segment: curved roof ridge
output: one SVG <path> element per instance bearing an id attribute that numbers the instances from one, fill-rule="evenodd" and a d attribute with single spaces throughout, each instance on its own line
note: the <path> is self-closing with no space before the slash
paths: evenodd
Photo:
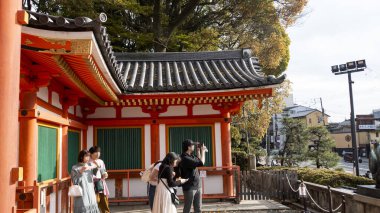
<path id="1" fill-rule="evenodd" d="M 237 50 L 215 51 L 191 52 L 119 52 L 115 53 L 115 55 L 119 61 L 175 61 L 208 60 L 213 60 L 240 59 L 251 58 L 251 49 L 239 49 Z"/>

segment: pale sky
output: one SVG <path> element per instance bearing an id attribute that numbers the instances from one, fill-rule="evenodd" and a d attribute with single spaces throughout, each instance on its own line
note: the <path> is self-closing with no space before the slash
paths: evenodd
<path id="1" fill-rule="evenodd" d="M 365 71 L 352 74 L 354 83 L 353 87 L 355 114 L 369 114 L 374 109 L 380 109 L 380 0 L 309 0 L 305 16 L 300 19 L 296 25 L 289 28 L 288 32 L 291 39 L 290 53 L 291 59 L 286 73 L 292 85 L 295 103 L 320 109 L 319 97 L 323 98 L 323 104 L 326 112 L 330 116 L 330 122 L 338 122 L 350 117 L 349 93 L 347 75 L 335 75 L 331 73 L 331 66 L 361 59 L 365 59 L 368 67 Z"/>

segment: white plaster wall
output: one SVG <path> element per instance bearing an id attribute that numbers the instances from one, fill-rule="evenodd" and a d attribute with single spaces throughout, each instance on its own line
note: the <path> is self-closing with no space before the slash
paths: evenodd
<path id="1" fill-rule="evenodd" d="M 49 212 L 56 212 L 56 204 L 57 206 L 56 199 L 56 195 L 54 191 L 53 193 L 52 193 L 49 195 L 50 199 L 50 208 Z"/>
<path id="2" fill-rule="evenodd" d="M 81 117 L 83 117 L 81 109 L 81 107 L 82 106 L 78 105 L 76 107 L 76 116 Z"/>
<path id="3" fill-rule="evenodd" d="M 220 114 L 220 111 L 216 110 L 213 109 L 211 104 L 205 104 L 201 105 L 194 105 L 193 108 L 193 115 L 211 115 Z"/>
<path id="4" fill-rule="evenodd" d="M 223 192 L 223 177 L 221 176 L 206 176 L 208 177 L 204 178 L 203 191 L 204 194 L 222 194 Z M 182 187 L 178 187 L 177 192 L 178 195 L 183 195 Z M 202 182 L 202 177 L 201 180 Z"/>
<path id="5" fill-rule="evenodd" d="M 135 118 L 146 117 L 150 117 L 150 114 L 146 113 L 143 112 L 141 107 L 123 107 L 121 112 L 121 116 L 125 118 Z"/>
<path id="6" fill-rule="evenodd" d="M 221 176 L 206 176 L 208 177 L 204 178 L 204 183 L 203 188 L 204 186 L 204 194 L 222 194 L 223 192 L 223 177 Z"/>
<path id="7" fill-rule="evenodd" d="M 187 114 L 187 106 L 183 106 L 185 105 L 181 106 L 169 106 L 166 112 L 160 114 L 159 117 L 163 117 L 176 116 L 186 116 Z"/>
<path id="8" fill-rule="evenodd" d="M 98 107 L 94 110 L 96 111 L 92 114 L 88 115 L 88 118 L 116 118 L 116 109 L 113 107 Z"/>
<path id="9" fill-rule="evenodd" d="M 129 193 L 130 197 L 136 197 L 147 196 L 147 185 L 144 181 L 143 183 L 140 178 L 131 178 L 130 181 L 129 185 L 130 189 Z M 123 192 L 123 197 L 127 197 L 128 195 L 128 181 L 127 179 L 123 179 L 123 189 L 122 194 Z"/>
<path id="10" fill-rule="evenodd" d="M 58 193 L 58 204 L 57 202 L 58 208 L 58 213 L 61 213 L 62 211 L 62 201 L 61 203 L 62 199 L 62 190 L 59 190 Z"/>
<path id="11" fill-rule="evenodd" d="M 74 106 L 70 106 L 68 109 L 68 113 L 72 114 L 76 113 L 74 111 Z"/>
<path id="12" fill-rule="evenodd" d="M 149 168 L 149 167 L 151 164 L 151 125 L 147 124 L 144 127 L 144 134 L 145 152 L 145 168 Z"/>
<path id="13" fill-rule="evenodd" d="M 159 127 L 159 136 L 160 152 L 160 159 L 163 159 L 165 157 L 166 153 L 166 129 L 165 124 L 160 124 Z"/>
<path id="14" fill-rule="evenodd" d="M 115 198 L 115 179 L 106 179 L 106 183 L 110 194 L 109 197 L 111 198 Z"/>
<path id="15" fill-rule="evenodd" d="M 48 88 L 46 87 L 42 87 L 41 89 L 40 87 L 37 93 L 37 97 L 45 101 L 46 102 L 48 102 Z"/>
<path id="16" fill-rule="evenodd" d="M 216 162 L 215 166 L 222 166 L 222 154 L 221 145 L 222 147 L 221 140 L 221 124 L 220 122 L 216 122 L 214 126 L 215 144 L 215 154 Z"/>
<path id="17" fill-rule="evenodd" d="M 204 194 L 222 194 L 223 192 L 223 177 L 221 176 L 207 176 L 204 180 L 203 188 L 204 190 Z M 131 178 L 129 184 L 129 196 L 132 197 L 136 197 L 147 196 L 147 188 L 146 183 L 142 182 L 140 178 Z M 115 179 L 107 179 L 106 181 L 110 194 L 109 198 L 115 198 Z M 122 197 L 127 197 L 128 195 L 128 179 L 124 178 L 123 181 Z M 182 187 L 178 187 L 178 195 L 183 195 Z"/>
<path id="18" fill-rule="evenodd" d="M 62 106 L 59 101 L 59 94 L 55 92 L 52 92 L 52 105 L 60 109 L 62 109 Z"/>
<path id="19" fill-rule="evenodd" d="M 37 108 L 37 111 L 44 113 L 46 113 L 56 116 L 61 117 L 61 115 L 57 114 L 46 109 L 40 106 L 37 106 L 36 110 Z"/>
<path id="20" fill-rule="evenodd" d="M 93 130 L 94 132 L 93 127 L 91 124 L 89 127 L 88 125 L 87 134 L 87 148 L 89 148 L 93 146 Z"/>
<path id="21" fill-rule="evenodd" d="M 182 187 L 178 187 L 177 190 L 177 195 L 183 195 L 183 192 Z"/>

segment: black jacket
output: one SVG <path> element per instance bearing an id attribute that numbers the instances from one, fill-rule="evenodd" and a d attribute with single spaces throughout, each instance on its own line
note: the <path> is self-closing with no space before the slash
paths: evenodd
<path id="1" fill-rule="evenodd" d="M 166 164 L 161 164 L 159 169 L 159 173 L 158 177 L 160 182 L 160 178 L 164 178 L 168 181 L 167 182 L 168 187 L 173 187 L 178 186 L 182 183 L 179 181 L 175 181 L 175 177 L 173 177 L 173 171 L 174 171 L 173 167 L 170 166 Z"/>
<path id="2" fill-rule="evenodd" d="M 201 185 L 199 184 L 200 180 L 199 173 L 197 169 L 197 167 L 199 167 L 203 166 L 203 162 L 197 157 L 193 155 L 190 155 L 186 153 L 182 153 L 181 156 L 181 161 L 179 167 L 181 175 L 181 178 L 185 179 L 190 178 L 187 182 L 182 185 L 183 191 L 194 190 L 195 190 L 199 189 Z"/>

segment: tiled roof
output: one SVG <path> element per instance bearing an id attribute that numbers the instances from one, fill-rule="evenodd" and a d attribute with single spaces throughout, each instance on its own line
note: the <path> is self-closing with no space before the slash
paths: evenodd
<path id="1" fill-rule="evenodd" d="M 126 86 L 121 82 L 116 74 L 118 68 L 117 63 L 111 43 L 105 27 L 100 25 L 108 19 L 105 13 L 101 13 L 97 19 L 93 20 L 87 17 L 78 17 L 74 19 L 67 18 L 48 15 L 29 11 L 25 11 L 29 14 L 29 22 L 26 26 L 34 28 L 41 29 L 57 31 L 67 31 L 72 32 L 89 31 L 93 31 L 95 38 L 108 69 L 120 88 L 123 90 Z"/>
<path id="2" fill-rule="evenodd" d="M 313 109 L 312 110 L 300 111 L 294 114 L 291 114 L 289 117 L 293 118 L 304 117 L 308 115 L 313 112 L 317 111 L 319 110 Z"/>
<path id="3" fill-rule="evenodd" d="M 151 92 L 192 91 L 215 90 L 256 87 L 277 84 L 281 83 L 285 79 L 285 75 L 278 78 L 271 76 L 264 76 L 261 71 L 257 58 L 251 56 L 251 52 L 248 48 L 243 50 L 228 51 L 200 52 L 137 53 L 116 53 L 116 58 L 120 68 L 118 73 L 125 84 L 127 92 Z"/>
<path id="4" fill-rule="evenodd" d="M 112 76 L 117 83 L 120 89 L 126 93 L 137 92 L 145 93 L 156 92 L 191 91 L 220 90 L 228 89 L 257 87 L 278 84 L 284 81 L 285 75 L 281 76 L 277 78 L 273 76 L 264 76 L 261 71 L 257 58 L 251 56 L 251 51 L 247 49 L 231 51 L 201 52 L 151 53 L 114 53 L 105 27 L 101 26 L 101 23 L 106 21 L 106 15 L 102 13 L 96 21 L 86 17 L 78 17 L 74 19 L 59 17 L 27 11 L 29 15 L 29 27 L 58 31 L 93 31 L 96 40 L 103 57 Z"/>

